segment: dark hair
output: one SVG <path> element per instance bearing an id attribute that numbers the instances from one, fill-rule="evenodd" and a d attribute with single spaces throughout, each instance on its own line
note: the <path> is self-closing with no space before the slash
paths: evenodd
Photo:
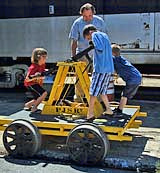
<path id="1" fill-rule="evenodd" d="M 96 14 L 96 12 L 95 8 L 92 4 L 88 3 L 84 4 L 83 6 L 81 6 L 80 10 L 80 14 L 82 14 L 84 10 L 92 10 L 93 14 Z"/>
<path id="2" fill-rule="evenodd" d="M 116 56 L 119 56 L 120 54 L 120 46 L 117 44 L 113 44 L 112 46 L 111 44 L 112 50 L 112 52 L 115 53 Z"/>
<path id="3" fill-rule="evenodd" d="M 45 55 L 47 55 L 47 50 L 46 50 L 43 48 L 35 48 L 32 53 L 31 62 L 37 64 L 38 64 L 38 62 L 40 58 L 40 56 Z"/>
<path id="4" fill-rule="evenodd" d="M 85 38 L 86 35 L 89 35 L 90 31 L 97 31 L 96 27 L 94 25 L 90 24 L 88 25 L 86 25 L 83 30 L 83 37 Z"/>

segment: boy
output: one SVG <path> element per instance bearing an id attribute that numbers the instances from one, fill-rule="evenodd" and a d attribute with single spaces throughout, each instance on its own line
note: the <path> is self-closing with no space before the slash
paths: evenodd
<path id="1" fill-rule="evenodd" d="M 120 115 L 122 112 L 124 107 L 127 103 L 127 100 L 133 98 L 133 97 L 136 93 L 140 84 L 141 84 L 142 76 L 140 72 L 128 61 L 122 56 L 120 54 L 120 46 L 113 44 L 112 47 L 112 51 L 114 66 L 117 73 L 126 83 L 126 85 L 122 93 L 122 94 L 119 106 L 113 111 L 118 115 Z"/>
<path id="2" fill-rule="evenodd" d="M 30 101 L 26 103 L 24 109 L 27 110 L 32 110 L 30 111 L 35 113 L 40 111 L 37 108 L 40 103 L 46 98 L 47 94 L 47 92 L 42 88 L 44 77 L 43 75 L 42 75 L 45 70 L 45 65 L 47 56 L 47 52 L 45 49 L 41 48 L 37 48 L 33 50 L 31 60 L 32 63 L 28 70 L 24 83 L 25 87 L 33 94 L 33 100 Z"/>
<path id="3" fill-rule="evenodd" d="M 91 84 L 90 89 L 90 98 L 88 111 L 87 118 L 88 121 L 93 120 L 94 118 L 93 110 L 96 97 L 100 95 L 105 105 L 106 109 L 105 114 L 107 114 L 112 115 L 113 113 L 110 107 L 107 95 L 107 91 L 111 75 L 114 71 L 114 68 L 112 56 L 112 51 L 109 39 L 107 35 L 108 34 L 102 33 L 104 32 L 97 31 L 96 27 L 93 25 L 87 25 L 84 27 L 83 34 L 84 38 L 88 40 L 88 41 L 92 41 L 94 45 L 93 65 L 93 71 Z"/>

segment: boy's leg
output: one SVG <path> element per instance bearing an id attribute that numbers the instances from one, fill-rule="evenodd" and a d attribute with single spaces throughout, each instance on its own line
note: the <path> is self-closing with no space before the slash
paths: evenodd
<path id="1" fill-rule="evenodd" d="M 25 104 L 26 109 L 27 108 L 31 108 L 33 104 L 34 104 L 36 100 L 34 99 L 26 103 Z"/>
<path id="2" fill-rule="evenodd" d="M 47 94 L 46 90 L 40 97 L 38 97 L 33 106 L 31 110 L 33 112 L 35 112 L 36 111 L 39 104 L 46 98 Z"/>
<path id="3" fill-rule="evenodd" d="M 33 105 L 32 104 L 32 108 L 31 111 L 34 112 L 36 111 L 39 104 L 46 98 L 47 94 L 48 93 L 44 90 L 46 89 L 44 89 L 38 84 L 34 84 L 36 85 L 33 85 L 29 87 L 30 91 L 32 91 L 35 101 Z"/>
<path id="4" fill-rule="evenodd" d="M 37 98 L 35 98 L 35 95 L 32 87 L 30 86 L 25 88 L 31 93 L 31 94 L 33 98 L 33 99 L 29 101 L 26 103 L 25 102 L 24 108 L 25 110 L 29 110 L 33 105 L 35 102 Z"/>
<path id="5" fill-rule="evenodd" d="M 127 103 L 127 97 L 122 96 L 120 102 L 118 109 L 119 109 L 119 112 L 123 112 L 122 111 L 124 107 Z"/>
<path id="6" fill-rule="evenodd" d="M 87 117 L 87 119 L 93 118 L 94 116 L 94 105 L 96 97 L 97 96 L 90 96 L 89 105 Z"/>
<path id="7" fill-rule="evenodd" d="M 121 98 L 120 103 L 116 111 L 119 113 L 122 113 L 123 109 L 127 103 L 128 99 L 132 99 L 133 97 L 136 93 L 138 89 L 139 85 L 140 84 L 132 84 L 130 85 L 126 85 L 123 91 Z"/>
<path id="8" fill-rule="evenodd" d="M 107 94 L 110 80 L 111 80 L 111 75 L 113 74 L 109 73 L 106 73 L 102 74 L 102 79 L 100 85 L 101 86 L 100 95 L 105 105 L 106 109 L 107 110 L 103 113 L 106 114 L 112 115 L 113 113 L 113 111 L 111 110 Z"/>
<path id="9" fill-rule="evenodd" d="M 106 95 L 101 95 L 101 97 L 105 105 L 106 109 L 105 113 L 108 114 L 112 115 L 113 113 L 113 112 L 110 107 L 109 101 L 108 100 L 108 96 Z"/>

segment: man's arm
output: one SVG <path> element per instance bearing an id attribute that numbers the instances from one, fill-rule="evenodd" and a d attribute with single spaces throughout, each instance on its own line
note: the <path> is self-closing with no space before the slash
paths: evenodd
<path id="1" fill-rule="evenodd" d="M 71 55 L 72 57 L 76 55 L 77 41 L 72 39 L 71 42 Z"/>

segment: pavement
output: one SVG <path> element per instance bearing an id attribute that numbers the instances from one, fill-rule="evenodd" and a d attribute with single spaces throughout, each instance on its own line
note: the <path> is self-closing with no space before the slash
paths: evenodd
<path id="1" fill-rule="evenodd" d="M 138 171 L 155 172 L 156 169 L 160 171 L 160 115 L 159 117 L 160 111 L 160 102 L 139 100 L 133 100 L 128 103 L 131 105 L 141 105 L 141 112 L 147 112 L 148 114 L 147 118 L 142 118 L 144 124 L 138 129 L 131 129 L 127 132 L 133 135 L 133 142 L 126 142 L 110 141 L 110 150 L 105 159 L 103 166 L 114 168 Z M 70 158 L 67 152 L 66 146 L 65 144 L 66 138 L 62 137 L 44 136 L 42 138 L 42 145 L 41 150 L 37 153 L 36 158 L 51 160 L 58 160 L 69 163 L 71 162 Z M 10 118 L 12 114 L 22 110 L 25 100 L 25 94 L 22 92 L 19 93 L 11 91 L 0 91 L 0 116 L 4 116 Z M 7 153 L 3 146 L 2 140 L 2 136 L 3 132 L 0 132 L 0 153 L 1 157 L 6 156 Z"/>
<path id="2" fill-rule="evenodd" d="M 157 75 L 153 74 L 155 75 L 151 74 L 143 74 L 141 86 L 144 87 L 160 87 L 160 75 Z M 115 81 L 114 84 L 120 86 L 122 85 L 123 87 L 125 84 L 125 82 L 121 79 L 123 78 L 118 77 Z"/>

